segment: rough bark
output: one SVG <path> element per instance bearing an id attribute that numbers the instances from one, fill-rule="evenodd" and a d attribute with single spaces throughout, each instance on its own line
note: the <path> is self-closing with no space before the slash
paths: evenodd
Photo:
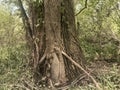
<path id="1" fill-rule="evenodd" d="M 30 46 L 32 55 L 32 60 L 34 76 L 35 83 L 39 83 L 38 82 L 43 80 L 43 76 L 44 77 L 44 81 L 48 81 L 46 82 L 50 85 L 52 84 L 53 86 L 58 85 L 64 84 L 68 79 L 68 81 L 72 81 L 79 76 L 80 73 L 81 75 L 81 71 L 75 66 L 65 57 L 62 55 L 62 51 L 66 52 L 69 56 L 73 58 L 78 63 L 82 65 L 82 63 L 84 59 L 81 48 L 78 42 L 78 34 L 75 25 L 75 20 L 73 4 L 72 0 L 45 0 L 41 2 L 38 0 L 35 1 L 27 3 L 29 4 L 29 18 L 27 20 L 29 24 L 29 26 L 26 21 L 24 24 L 27 24 L 26 29 L 29 29 L 28 26 L 30 27 L 30 30 L 32 30 L 32 40 L 29 40 L 28 38 L 28 43 L 29 41 L 31 45 Z M 21 9 L 22 13 L 24 10 L 22 7 Z M 25 14 L 23 17 L 26 16 Z M 20 1 L 22 0 L 18 0 Z"/>
<path id="2" fill-rule="evenodd" d="M 60 10 L 61 0 L 44 0 L 45 14 L 45 23 L 46 39 L 46 49 L 45 53 L 46 55 L 46 59 L 50 61 L 50 73 L 52 81 L 54 81 L 54 83 L 64 83 L 66 81 L 65 72 L 63 57 L 61 52 L 60 52 L 63 46 L 62 47 L 61 35 L 60 33 L 61 31 L 60 13 Z M 54 49 L 56 48 L 60 49 L 57 51 Z"/>
<path id="3" fill-rule="evenodd" d="M 78 36 L 79 35 L 75 25 L 75 21 L 73 1 L 71 0 L 64 0 L 62 6 L 63 8 L 64 6 L 64 12 L 62 12 L 62 24 L 61 22 L 62 26 L 62 35 L 64 43 L 65 52 L 75 60 L 76 60 L 76 62 L 82 65 L 83 66 L 84 66 L 83 64 L 85 61 L 84 56 L 82 52 L 82 49 L 81 49 L 79 41 Z M 70 80 L 74 80 L 76 76 L 77 77 L 80 73 L 81 75 L 81 71 L 76 67 L 72 65 L 73 64 L 67 61 L 69 60 L 66 60 L 65 63 L 67 65 L 65 65 L 67 69 L 67 76 L 69 79 Z"/>

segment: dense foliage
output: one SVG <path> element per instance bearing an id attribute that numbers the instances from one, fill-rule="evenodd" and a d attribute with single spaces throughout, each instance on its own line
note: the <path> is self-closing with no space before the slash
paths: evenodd
<path id="1" fill-rule="evenodd" d="M 119 28 L 120 23 L 119 19 L 120 15 L 120 7 L 117 0 L 111 1 L 111 2 L 108 0 L 100 0 L 92 1 L 92 0 L 88 2 L 87 9 L 86 9 L 81 13 L 77 16 L 77 20 L 79 33 L 80 37 L 81 45 L 83 46 L 86 58 L 91 61 L 92 60 L 106 60 L 116 62 L 120 62 L 120 55 L 119 57 L 120 51 L 120 26 Z M 79 4 L 76 6 L 80 5 L 82 4 Z"/>
<path id="2" fill-rule="evenodd" d="M 9 85 L 15 82 L 21 74 L 25 68 L 26 67 L 22 67 L 27 63 L 24 62 L 28 62 L 27 57 L 26 58 L 27 54 L 28 51 L 26 47 L 25 36 L 25 32 L 23 30 L 23 25 L 20 18 L 19 17 L 19 16 L 13 14 L 10 10 L 9 6 L 8 6 L 5 4 L 1 4 L 0 7 L 0 90 L 5 90 L 10 87 L 9 86 Z"/>

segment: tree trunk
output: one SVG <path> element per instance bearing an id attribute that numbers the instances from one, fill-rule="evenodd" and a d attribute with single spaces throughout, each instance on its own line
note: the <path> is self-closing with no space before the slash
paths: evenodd
<path id="1" fill-rule="evenodd" d="M 61 51 L 63 47 L 62 42 L 61 33 L 61 29 L 60 14 L 61 0 L 44 0 L 45 14 L 45 20 L 44 18 L 45 24 L 46 40 L 46 49 L 45 53 L 46 57 L 46 60 L 49 61 L 50 67 L 50 76 L 53 82 L 56 83 L 64 83 L 66 80 L 65 71 L 63 57 Z M 56 47 L 57 49 L 57 50 L 55 49 Z"/>
<path id="2" fill-rule="evenodd" d="M 75 60 L 76 60 L 76 62 L 80 64 L 84 67 L 85 67 L 83 63 L 85 63 L 84 55 L 83 54 L 82 50 L 80 46 L 78 35 L 79 35 L 77 29 L 76 30 L 75 19 L 74 8 L 73 4 L 73 0 L 63 0 L 62 5 L 63 8 L 64 6 L 64 12 L 63 10 L 61 18 L 62 20 L 61 24 L 62 26 L 62 35 L 64 43 L 65 52 L 71 57 Z M 81 71 L 71 63 L 67 60 L 65 62 L 66 65 L 65 65 L 67 69 L 67 76 L 69 79 L 69 80 L 73 81 L 75 78 L 76 77 L 80 74 L 81 74 Z"/>
<path id="3" fill-rule="evenodd" d="M 47 81 L 48 84 L 51 85 L 55 86 L 56 85 L 60 85 L 66 83 L 68 79 L 68 81 L 72 81 L 81 74 L 81 71 L 70 62 L 67 58 L 62 55 L 62 51 L 64 51 L 66 53 L 78 63 L 82 65 L 83 65 L 84 56 L 82 53 L 81 47 L 80 47 L 78 39 L 78 34 L 75 25 L 75 18 L 74 13 L 73 4 L 72 0 L 46 0 L 42 1 L 36 0 L 37 1 L 29 2 L 28 1 L 29 7 L 29 18 L 24 18 L 25 17 L 27 17 L 27 16 L 21 2 L 18 3 L 20 3 L 21 11 L 24 16 L 23 17 L 23 20 L 26 28 L 27 34 L 29 31 L 29 36 L 27 35 L 28 38 L 27 39 L 29 43 L 29 45 L 32 51 L 32 57 L 33 63 L 32 61 L 33 67 L 32 65 L 33 69 L 35 82 L 37 83 L 42 80 Z M 22 0 L 17 0 L 20 1 Z"/>

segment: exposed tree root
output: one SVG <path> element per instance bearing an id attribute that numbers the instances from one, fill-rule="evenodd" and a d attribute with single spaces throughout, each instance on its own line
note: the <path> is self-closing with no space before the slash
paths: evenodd
<path id="1" fill-rule="evenodd" d="M 96 86 L 96 87 L 98 90 L 102 90 L 97 82 L 93 77 L 94 76 L 92 76 L 82 67 L 77 63 L 69 56 L 64 52 L 62 50 L 62 54 L 67 58 L 69 59 L 67 60 L 69 60 L 76 66 L 80 69 L 87 75 L 89 76 Z"/>
<path id="2" fill-rule="evenodd" d="M 74 60 L 63 51 L 61 51 L 62 54 L 76 66 L 80 69 L 89 77 L 90 77 L 93 82 L 96 86 L 96 87 L 98 90 L 102 90 L 97 82 L 94 78 L 94 77 L 89 74 L 91 73 L 89 73 L 81 66 L 77 63 L 74 61 L 76 60 Z M 62 87 L 56 88 L 59 89 L 68 89 L 69 87 L 74 85 L 79 81 L 85 77 L 86 77 L 85 74 L 84 76 L 80 78 L 79 76 L 79 79 L 75 80 L 68 85 Z M 40 64 L 44 61 L 46 57 L 46 53 L 44 53 L 44 54 L 40 60 L 39 63 Z M 60 51 L 60 49 L 56 48 L 55 49 Z"/>
<path id="3" fill-rule="evenodd" d="M 72 82 L 67 85 L 63 86 L 57 87 L 58 90 L 66 90 L 73 86 L 81 80 L 87 76 L 88 75 L 83 75 L 82 77 L 81 75 Z"/>
<path id="4" fill-rule="evenodd" d="M 45 60 L 46 56 L 45 52 L 44 54 L 40 60 L 39 63 L 40 64 Z"/>
<path id="5" fill-rule="evenodd" d="M 90 77 L 93 82 L 96 86 L 96 87 L 98 90 L 102 90 L 97 82 L 93 77 L 94 76 L 89 75 L 91 74 L 89 73 L 81 66 L 77 63 L 74 61 L 76 60 L 74 60 L 63 51 L 60 52 L 63 54 L 67 59 L 68 57 L 68 61 L 69 60 L 76 66 L 80 69 L 89 77 Z M 71 85 L 75 84 L 80 80 L 82 80 L 80 79 L 85 77 L 85 76 L 78 79 L 79 80 L 74 80 L 71 84 L 63 87 L 59 87 L 58 89 L 65 88 L 65 89 L 70 87 Z M 40 60 L 39 63 L 40 64 L 45 60 L 46 56 L 46 54 L 44 54 Z M 54 48 L 57 50 L 58 50 L 58 48 Z"/>

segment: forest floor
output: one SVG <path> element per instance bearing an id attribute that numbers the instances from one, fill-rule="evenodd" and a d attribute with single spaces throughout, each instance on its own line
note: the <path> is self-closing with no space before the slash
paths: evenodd
<path id="1" fill-rule="evenodd" d="M 94 61 L 96 62 L 92 62 L 87 65 L 87 71 L 92 73 L 89 73 L 94 77 L 100 86 L 103 90 L 120 90 L 120 64 L 118 63 L 113 62 L 109 63 L 105 61 Z M 76 87 L 69 89 L 72 90 L 97 90 L 94 84 L 94 82 L 93 84 L 89 77 L 87 77 L 83 80 L 83 84 L 75 88 Z"/>
<path id="2" fill-rule="evenodd" d="M 87 72 L 91 72 L 90 73 L 98 83 L 103 90 L 120 90 L 120 64 L 116 63 L 109 63 L 105 61 L 96 61 L 94 62 L 90 62 L 87 66 Z M 0 90 L 34 90 L 32 89 L 30 89 L 34 87 L 34 89 L 35 90 L 46 90 L 46 88 L 40 88 L 43 87 L 41 86 L 38 87 L 33 84 L 33 80 L 31 79 L 32 77 L 30 76 L 32 76 L 31 72 L 28 71 L 31 71 L 27 69 L 27 66 L 26 69 L 23 67 L 21 67 L 15 71 L 12 70 L 2 75 L 0 73 Z M 70 89 L 68 90 L 97 90 L 94 84 L 91 79 L 87 76 L 79 82 L 82 84 L 76 85 L 78 86 L 74 85 L 70 86 Z M 45 85 L 43 86 L 44 87 L 45 87 Z"/>

